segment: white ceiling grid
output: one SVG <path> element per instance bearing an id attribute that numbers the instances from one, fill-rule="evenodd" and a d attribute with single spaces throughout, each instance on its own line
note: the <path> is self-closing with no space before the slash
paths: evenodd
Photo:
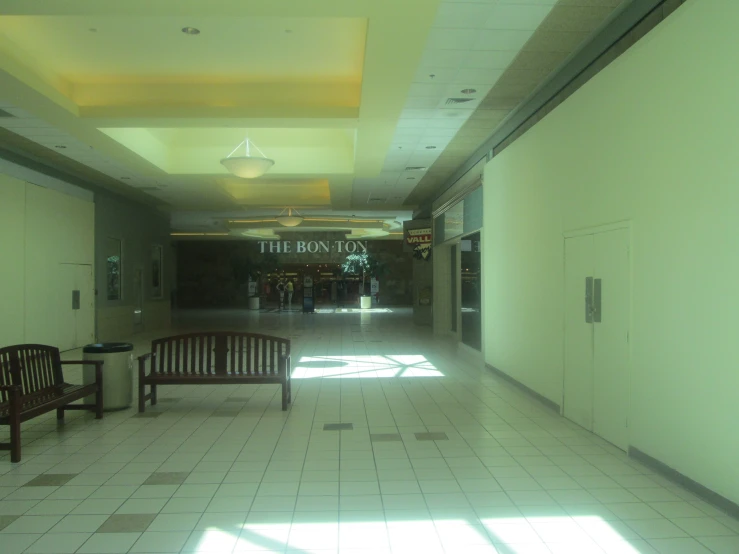
<path id="1" fill-rule="evenodd" d="M 396 205 L 407 197 L 423 176 L 418 170 L 406 171 L 406 167 L 430 167 L 444 150 L 556 4 L 558 0 L 502 0 L 464 1 L 446 0 L 441 3 L 415 78 L 410 90 L 381 174 L 373 179 L 354 179 L 353 200 L 355 205 L 384 203 L 388 205 Z M 447 103 L 450 98 L 471 99 L 463 103 Z"/>

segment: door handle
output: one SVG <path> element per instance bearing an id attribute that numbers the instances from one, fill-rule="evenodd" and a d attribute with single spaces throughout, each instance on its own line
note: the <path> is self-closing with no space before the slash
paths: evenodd
<path id="1" fill-rule="evenodd" d="M 585 282 L 585 323 L 593 323 L 593 277 L 586 277 Z"/>
<path id="2" fill-rule="evenodd" d="M 598 323 L 602 322 L 602 279 L 598 278 L 594 280 L 593 307 L 593 322 Z"/>

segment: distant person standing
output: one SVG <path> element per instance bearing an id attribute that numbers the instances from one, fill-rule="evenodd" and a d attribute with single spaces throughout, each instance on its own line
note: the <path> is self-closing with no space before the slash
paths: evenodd
<path id="1" fill-rule="evenodd" d="M 279 294 L 279 308 L 280 312 L 282 310 L 284 305 L 285 285 L 284 281 L 281 278 L 278 282 L 277 287 L 276 287 Z"/>
<path id="2" fill-rule="evenodd" d="M 292 280 L 288 280 L 286 287 L 286 289 L 288 300 L 288 309 L 291 309 L 291 304 L 294 291 L 294 286 Z"/>

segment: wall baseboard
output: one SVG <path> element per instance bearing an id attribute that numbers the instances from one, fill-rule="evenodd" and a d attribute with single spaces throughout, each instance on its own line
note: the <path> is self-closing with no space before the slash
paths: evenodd
<path id="1" fill-rule="evenodd" d="M 512 384 L 538 401 L 546 407 L 554 411 L 558 414 L 561 414 L 561 409 L 558 404 L 535 391 L 514 378 L 491 365 L 486 363 L 485 367 L 508 382 Z"/>
<path id="2" fill-rule="evenodd" d="M 685 488 L 708 503 L 723 511 L 729 515 L 739 519 L 739 505 L 677 471 L 666 464 L 654 458 L 634 447 L 630 446 L 628 452 L 629 456 L 649 467 L 661 475 Z"/>

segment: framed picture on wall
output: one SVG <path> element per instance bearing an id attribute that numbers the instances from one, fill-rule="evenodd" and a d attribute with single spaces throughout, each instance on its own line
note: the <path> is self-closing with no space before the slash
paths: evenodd
<path id="1" fill-rule="evenodd" d="M 122 241 L 116 238 L 108 237 L 105 242 L 106 268 L 106 284 L 107 300 L 122 300 Z"/>
<path id="2" fill-rule="evenodd" d="M 163 281 L 162 277 L 163 269 L 163 249 L 161 245 L 152 245 L 151 250 L 151 282 L 152 298 L 157 299 L 163 298 Z"/>

